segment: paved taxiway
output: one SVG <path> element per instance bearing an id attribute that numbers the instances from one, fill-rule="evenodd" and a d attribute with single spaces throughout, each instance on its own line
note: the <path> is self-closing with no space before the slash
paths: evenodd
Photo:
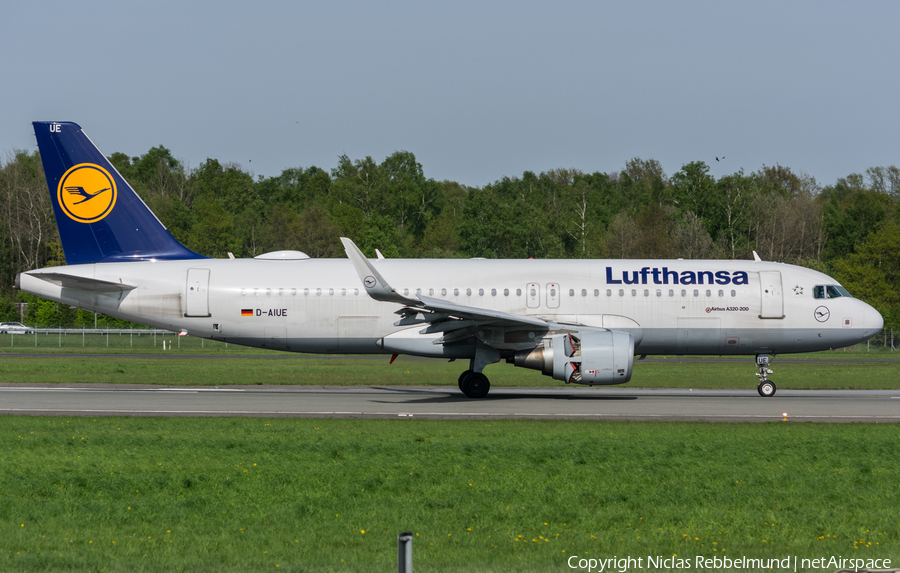
<path id="1" fill-rule="evenodd" d="M 455 387 L 339 387 L 317 386 L 239 387 L 216 388 L 89 385 L 46 385 L 26 386 L 7 384 L 0 386 L 0 414 L 86 416 L 109 415 L 144 416 L 231 416 L 466 419 L 498 419 L 502 418 L 733 421 L 781 421 L 785 412 L 789 421 L 848 422 L 900 422 L 900 391 L 869 390 L 864 391 L 779 390 L 774 398 L 761 398 L 755 390 L 704 390 L 616 388 L 494 388 L 485 400 L 472 400 L 464 397 Z"/>

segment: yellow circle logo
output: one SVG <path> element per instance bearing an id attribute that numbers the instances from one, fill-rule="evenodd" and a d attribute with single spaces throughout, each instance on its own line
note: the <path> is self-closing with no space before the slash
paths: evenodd
<path id="1" fill-rule="evenodd" d="M 59 183 L 57 196 L 60 207 L 70 219 L 83 223 L 91 223 L 101 220 L 109 214 L 115 205 L 117 194 L 116 184 L 107 170 L 95 164 L 84 163 L 73 166 L 65 172 Z"/>

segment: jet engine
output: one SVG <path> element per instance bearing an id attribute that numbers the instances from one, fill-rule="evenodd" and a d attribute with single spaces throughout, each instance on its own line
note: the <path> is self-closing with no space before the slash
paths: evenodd
<path id="1" fill-rule="evenodd" d="M 601 331 L 561 334 L 545 337 L 536 348 L 517 352 L 512 359 L 507 360 L 516 366 L 539 370 L 544 374 L 565 382 L 589 385 L 609 385 L 626 383 L 631 379 L 634 355 L 634 338 L 630 333 L 619 331 Z"/>

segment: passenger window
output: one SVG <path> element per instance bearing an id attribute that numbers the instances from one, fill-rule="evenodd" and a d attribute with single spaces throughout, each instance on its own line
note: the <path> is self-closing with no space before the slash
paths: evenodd
<path id="1" fill-rule="evenodd" d="M 291 294 L 292 296 L 296 296 L 297 292 L 297 290 L 296 288 L 292 288 L 291 290 Z"/>
<path id="2" fill-rule="evenodd" d="M 619 296 L 624 296 L 625 294 L 625 293 L 624 289 L 619 289 Z"/>
<path id="3" fill-rule="evenodd" d="M 681 290 L 681 295 L 682 297 L 686 297 L 687 295 L 687 291 L 684 289 Z"/>
<path id="4" fill-rule="evenodd" d="M 668 296 L 670 297 L 674 297 L 674 290 L 670 289 L 668 292 Z"/>
<path id="5" fill-rule="evenodd" d="M 347 289 L 345 288 L 343 288 L 341 292 L 342 297 L 343 296 L 346 296 L 347 292 Z"/>
<path id="6" fill-rule="evenodd" d="M 550 295 L 551 297 L 555 297 L 556 295 L 556 289 L 551 289 L 550 291 Z"/>
<path id="7" fill-rule="evenodd" d="M 459 289 L 457 288 L 455 288 L 453 292 L 454 296 L 458 296 L 459 294 Z"/>
<path id="8" fill-rule="evenodd" d="M 479 296 L 483 296 L 484 294 L 484 289 L 481 289 L 481 287 L 478 291 Z"/>
<path id="9" fill-rule="evenodd" d="M 521 289 L 517 289 L 516 292 L 516 296 L 520 296 L 522 295 L 522 291 Z"/>
<path id="10" fill-rule="evenodd" d="M 470 296 L 472 295 L 472 291 L 471 288 L 467 288 L 466 291 L 466 296 Z"/>
<path id="11" fill-rule="evenodd" d="M 442 296 L 446 296 L 447 294 L 447 290 L 448 289 L 445 288 L 441 289 L 441 294 Z"/>
<path id="12" fill-rule="evenodd" d="M 612 291 L 611 289 L 607 289 L 607 293 L 606 291 L 607 296 L 612 296 Z"/>
<path id="13" fill-rule="evenodd" d="M 329 290 L 329 296 L 333 296 L 335 291 L 333 290 L 335 289 L 331 288 Z"/>
<path id="14" fill-rule="evenodd" d="M 600 293 L 599 289 L 595 289 L 594 292 L 594 296 L 597 297 L 601 294 Z"/>
<path id="15" fill-rule="evenodd" d="M 570 297 L 574 297 L 575 296 L 575 292 L 574 289 L 570 289 L 569 291 L 569 295 Z"/>
<path id="16" fill-rule="evenodd" d="M 266 295 L 269 296 L 271 296 L 272 292 L 272 289 L 270 288 L 269 287 L 266 291 Z M 830 286 L 829 288 L 831 288 Z"/>
<path id="17" fill-rule="evenodd" d="M 706 290 L 705 293 L 706 297 L 710 297 L 711 295 L 711 290 Z"/>
<path id="18" fill-rule="evenodd" d="M 536 296 L 536 289 L 533 289 L 533 287 L 530 291 L 530 296 L 532 297 Z"/>
<path id="19" fill-rule="evenodd" d="M 279 297 L 280 296 L 283 296 L 284 292 L 284 289 L 282 288 L 280 288 L 278 292 Z"/>
<path id="20" fill-rule="evenodd" d="M 657 289 L 656 291 L 656 295 L 657 297 L 661 297 L 662 296 L 662 292 L 661 289 Z"/>
<path id="21" fill-rule="evenodd" d="M 505 297 L 506 296 L 509 296 L 509 289 L 504 289 L 503 293 Z"/>
<path id="22" fill-rule="evenodd" d="M 433 296 L 434 294 L 434 290 L 435 289 L 431 288 L 429 290 L 429 296 Z"/>
<path id="23" fill-rule="evenodd" d="M 310 291 L 309 288 L 305 288 L 303 291 L 304 296 L 308 296 Z"/>
<path id="24" fill-rule="evenodd" d="M 416 291 L 416 295 L 420 295 L 422 294 L 422 290 L 421 288 L 417 288 Z"/>
<path id="25" fill-rule="evenodd" d="M 405 288 L 403 292 L 404 296 L 408 296 L 409 294 L 409 289 L 407 288 Z"/>
<path id="26" fill-rule="evenodd" d="M 497 294 L 497 290 L 495 289 L 491 289 L 491 296 L 496 296 Z"/>
<path id="27" fill-rule="evenodd" d="M 719 290 L 718 292 L 718 296 L 720 297 L 724 297 L 724 292 L 723 290 Z"/>
<path id="28" fill-rule="evenodd" d="M 634 296 L 637 296 L 637 291 L 636 289 L 632 289 L 631 293 L 633 297 Z"/>
<path id="29" fill-rule="evenodd" d="M 322 290 L 321 288 L 317 288 L 316 290 L 316 294 L 317 296 L 321 296 L 322 292 Z"/>
<path id="30" fill-rule="evenodd" d="M 693 292 L 693 296 L 696 297 L 700 296 L 699 295 L 699 290 L 695 289 Z"/>
<path id="31" fill-rule="evenodd" d="M 645 297 L 649 297 L 650 291 L 649 293 L 649 289 L 644 289 L 644 295 Z"/>
<path id="32" fill-rule="evenodd" d="M 736 297 L 736 290 L 731 290 L 730 294 L 732 298 L 733 297 Z"/>

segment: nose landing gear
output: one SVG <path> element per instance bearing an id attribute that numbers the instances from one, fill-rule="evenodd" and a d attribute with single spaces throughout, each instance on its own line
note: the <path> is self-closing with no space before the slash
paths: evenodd
<path id="1" fill-rule="evenodd" d="M 773 372 L 769 368 L 770 360 L 768 355 L 756 355 L 756 361 L 759 371 L 756 375 L 759 377 L 758 392 L 762 397 L 770 397 L 774 395 L 776 391 L 776 385 L 766 377 Z"/>

